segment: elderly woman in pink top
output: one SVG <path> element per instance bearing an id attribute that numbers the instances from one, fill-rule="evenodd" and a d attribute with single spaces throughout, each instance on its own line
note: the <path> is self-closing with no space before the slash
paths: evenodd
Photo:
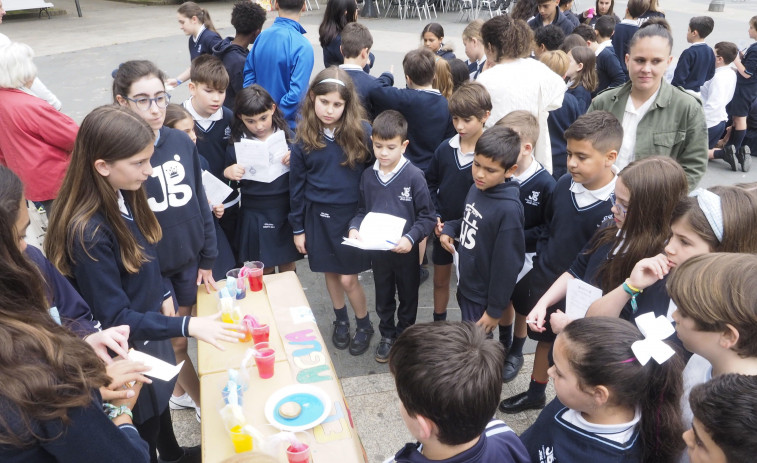
<path id="1" fill-rule="evenodd" d="M 45 101 L 31 94 L 28 89 L 34 80 L 37 70 L 32 61 L 33 53 L 30 47 L 24 44 L 13 42 L 0 47 L 0 132 L 0 164 L 5 165 L 18 175 L 26 186 L 27 199 L 43 203 L 46 210 L 50 213 L 53 201 L 63 180 L 78 129 L 76 123 L 69 117 L 59 112 Z"/>

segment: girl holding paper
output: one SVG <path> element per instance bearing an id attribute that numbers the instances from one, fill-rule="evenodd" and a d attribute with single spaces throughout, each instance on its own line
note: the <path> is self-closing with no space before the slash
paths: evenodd
<path id="1" fill-rule="evenodd" d="M 102 106 L 91 112 L 82 123 L 59 197 L 60 205 L 54 211 L 49 224 L 48 236 L 57 238 L 45 240 L 46 255 L 61 273 L 69 277 L 92 311 L 105 327 L 123 324 L 130 326 L 130 340 L 135 349 L 170 363 L 176 363 L 169 338 L 193 336 L 222 349 L 220 341 L 233 342 L 243 337 L 240 326 L 217 321 L 215 317 L 176 317 L 171 294 L 161 275 L 156 246 L 162 235 L 157 219 L 150 209 L 143 185 L 153 171 L 149 161 L 153 152 L 155 134 L 146 121 L 129 109 L 113 106 Z M 197 454 L 200 450 L 180 448 L 173 433 L 170 411 L 168 405 L 175 381 L 156 381 L 149 385 L 145 385 L 133 410 L 135 425 L 141 436 L 149 444 L 152 461 L 157 461 L 156 448 L 160 451 L 161 458 L 167 461 L 178 460 L 188 454 Z"/>
<path id="2" fill-rule="evenodd" d="M 664 248 L 668 235 L 669 220 L 676 205 L 687 194 L 687 182 L 683 169 L 671 158 L 655 156 L 631 163 L 619 173 L 615 188 L 615 203 L 612 209 L 613 218 L 597 231 L 592 239 L 578 255 L 569 269 L 553 284 L 528 315 L 527 319 L 534 331 L 541 332 L 546 330 L 545 323 L 549 322 L 554 333 L 559 333 L 572 318 L 559 311 L 546 320 L 547 308 L 565 298 L 569 282 L 577 278 L 597 287 L 605 294 L 622 283 L 633 267 L 640 259 L 657 254 Z M 667 304 L 660 304 L 653 298 L 658 292 L 650 292 L 631 299 L 625 318 L 629 320 L 653 309 L 657 315 L 667 315 Z"/>
<path id="3" fill-rule="evenodd" d="M 277 266 L 279 272 L 295 271 L 295 262 L 303 257 L 297 250 L 292 239 L 292 229 L 287 219 L 290 209 L 289 180 L 289 151 L 277 162 L 286 167 L 286 172 L 269 182 L 246 179 L 245 174 L 250 170 L 238 162 L 236 148 L 244 149 L 245 140 L 264 142 L 274 140 L 270 137 L 281 137 L 288 146 L 292 135 L 282 113 L 268 92 L 256 83 L 238 92 L 235 101 L 235 107 L 231 138 L 226 154 L 227 166 L 223 175 L 230 180 L 239 181 L 242 198 L 237 234 L 239 259 L 243 261 L 261 261 L 265 264 L 264 273 L 274 273 Z M 270 153 L 271 158 L 282 153 Z"/>

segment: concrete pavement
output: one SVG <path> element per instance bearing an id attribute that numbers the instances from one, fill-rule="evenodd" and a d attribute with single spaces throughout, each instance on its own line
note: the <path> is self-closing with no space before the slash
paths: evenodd
<path id="1" fill-rule="evenodd" d="M 112 83 L 111 72 L 121 62 L 131 59 L 151 59 L 171 76 L 175 76 L 189 65 L 187 38 L 180 32 L 176 20 L 176 5 L 144 5 L 97 0 L 81 0 L 84 17 L 77 18 L 73 0 L 54 0 L 56 7 L 67 9 L 68 14 L 46 19 L 7 20 L 0 24 L 0 32 L 17 41 L 27 43 L 35 49 L 40 78 L 63 102 L 63 111 L 79 121 L 96 106 L 112 102 L 110 87 Z M 357 426 L 371 462 L 379 462 L 391 455 L 410 439 L 398 413 L 396 392 L 386 366 L 374 362 L 371 350 L 362 357 L 353 357 L 345 352 L 332 349 L 330 354 L 342 383 Z M 404 53 L 418 45 L 420 30 L 427 21 L 411 18 L 403 21 L 382 18 L 361 20 L 371 29 L 374 39 L 373 51 L 377 58 L 374 74 L 394 67 L 398 85 L 405 85 L 400 70 Z M 743 47 L 747 42 L 747 19 L 757 13 L 757 1 L 744 2 L 727 1 L 725 13 L 710 13 L 716 20 L 715 32 L 706 40 L 711 44 L 728 39 Z M 298 264 L 299 275 L 324 337 L 330 337 L 331 306 L 322 277 L 311 273 L 305 260 Z M 675 56 L 686 47 L 685 35 L 690 16 L 707 14 L 708 0 L 664 0 L 663 7 L 674 30 Z M 711 163 L 702 185 L 726 184 L 757 180 L 755 171 L 746 174 L 731 172 L 723 162 Z M 173 412 L 177 434 L 184 445 L 199 444 L 199 427 L 191 411 Z M 318 44 L 317 31 L 326 1 L 319 11 L 304 13 L 302 22 L 314 47 L 316 57 L 314 73 L 322 69 L 321 49 Z M 232 2 L 204 2 L 222 36 L 233 35 L 229 20 Z M 455 13 L 439 14 L 438 22 L 444 25 L 448 41 L 462 54 L 461 33 L 466 24 L 455 21 L 459 15 Z M 430 321 L 432 310 L 432 286 L 430 281 L 421 286 L 418 322 Z M 539 413 L 532 412 L 501 417 L 518 432 L 525 430 Z M 503 398 L 526 389 L 529 376 L 525 373 L 503 388 Z M 373 308 L 373 287 L 370 271 L 360 275 L 369 299 L 369 309 Z M 173 102 L 181 102 L 189 96 L 185 85 L 173 91 Z M 451 307 L 450 318 L 460 320 L 459 310 Z M 274 14 L 270 12 L 266 27 L 273 21 Z M 617 2 L 617 9 L 621 11 L 626 2 Z M 376 313 L 371 309 L 371 317 L 377 325 Z M 523 372 L 530 371 L 530 357 Z M 582 8 L 594 2 L 582 0 Z"/>

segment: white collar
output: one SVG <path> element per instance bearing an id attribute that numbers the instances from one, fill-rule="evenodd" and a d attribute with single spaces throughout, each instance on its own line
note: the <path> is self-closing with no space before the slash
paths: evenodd
<path id="1" fill-rule="evenodd" d="M 595 55 L 598 56 L 605 49 L 609 46 L 612 46 L 612 42 L 610 38 L 604 42 L 597 44 L 597 46 L 595 50 Z"/>
<path id="2" fill-rule="evenodd" d="M 325 136 L 330 139 L 333 140 L 335 139 L 335 129 L 327 128 L 323 128 L 323 130 L 324 136 Z"/>
<path id="3" fill-rule="evenodd" d="M 196 35 L 193 36 L 193 41 L 196 43 L 206 28 L 204 24 L 202 24 Z"/>
<path id="4" fill-rule="evenodd" d="M 130 215 L 129 211 L 125 203 L 125 200 L 122 194 L 121 190 L 118 190 L 117 193 L 118 204 L 120 212 L 125 215 L 128 216 Z"/>
<path id="5" fill-rule="evenodd" d="M 625 112 L 627 112 L 643 116 L 649 109 L 659 94 L 662 87 L 662 83 L 657 91 L 638 108 L 635 108 L 631 96 L 629 95 L 625 109 Z"/>
<path id="6" fill-rule="evenodd" d="M 398 162 L 394 168 L 389 172 L 384 174 L 385 175 L 396 174 L 402 167 L 408 161 L 402 154 Z M 373 169 L 376 171 L 383 173 L 380 169 L 380 164 L 378 159 L 374 162 Z"/>
<path id="7" fill-rule="evenodd" d="M 583 417 L 581 413 L 573 409 L 569 409 L 563 414 L 562 418 L 566 421 L 590 433 L 597 434 L 603 437 L 612 439 L 612 435 L 624 434 L 628 432 L 632 435 L 633 428 L 639 423 L 641 416 L 641 411 L 640 407 L 636 407 L 633 419 L 627 423 L 609 424 L 597 424 L 589 422 Z"/>
<path id="8" fill-rule="evenodd" d="M 613 194 L 617 177 L 618 169 L 615 165 L 611 165 L 611 169 L 614 175 L 612 180 L 606 185 L 595 190 L 588 190 L 583 184 L 572 182 L 570 187 L 570 191 L 577 195 L 586 193 L 598 201 L 607 201 L 611 196 Z"/>
<path id="9" fill-rule="evenodd" d="M 625 24 L 637 26 L 639 25 L 639 20 L 637 19 L 625 19 L 621 20 L 620 24 Z"/>
<path id="10" fill-rule="evenodd" d="M 190 113 L 195 121 L 201 124 L 208 124 L 215 121 L 221 120 L 223 117 L 223 106 L 219 107 L 217 111 L 206 118 L 197 113 L 193 106 L 191 102 L 192 98 L 191 97 L 183 103 L 184 108 Z"/>
<path id="11" fill-rule="evenodd" d="M 697 43 L 692 43 L 691 46 L 702 45 L 706 45 L 706 42 L 695 42 Z"/>
<path id="12" fill-rule="evenodd" d="M 358 65 L 354 64 L 345 63 L 345 64 L 338 65 L 340 69 L 349 70 L 358 70 L 362 71 L 364 69 Z"/>
<path id="13" fill-rule="evenodd" d="M 540 164 L 534 159 L 532 154 L 532 163 L 521 175 L 517 176 L 513 176 L 513 179 L 521 183 L 527 180 L 536 173 L 540 166 Z"/>
<path id="14" fill-rule="evenodd" d="M 441 95 L 441 92 L 437 89 L 433 89 L 412 89 L 414 90 L 424 92 Z"/>

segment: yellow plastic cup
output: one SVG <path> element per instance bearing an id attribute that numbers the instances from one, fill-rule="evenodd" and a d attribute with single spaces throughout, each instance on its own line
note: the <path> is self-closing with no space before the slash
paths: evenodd
<path id="1" fill-rule="evenodd" d="M 236 453 L 241 453 L 251 451 L 253 448 L 253 440 L 252 436 L 242 431 L 242 426 L 238 426 L 231 427 L 230 433 L 231 439 Z"/>

